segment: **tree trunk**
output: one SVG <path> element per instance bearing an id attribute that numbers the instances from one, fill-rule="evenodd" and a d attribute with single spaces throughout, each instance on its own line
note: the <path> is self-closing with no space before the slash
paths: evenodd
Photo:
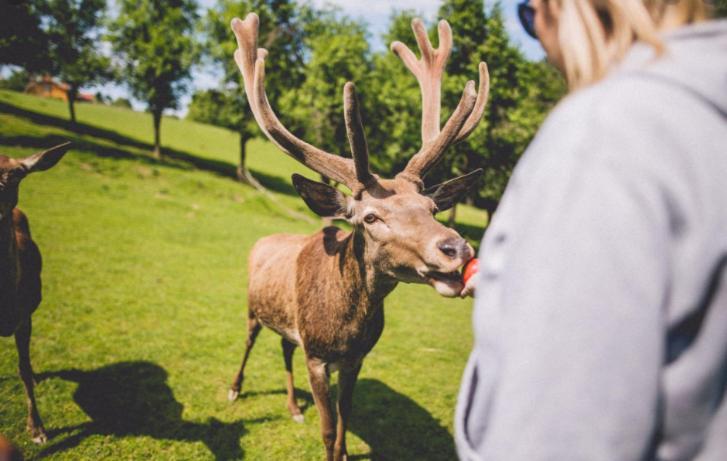
<path id="1" fill-rule="evenodd" d="M 249 171 L 246 165 L 246 144 L 250 138 L 247 133 L 240 132 L 239 144 L 240 150 L 240 160 L 236 172 L 238 180 L 259 190 L 263 190 L 264 188 L 252 175 Z"/>
<path id="2" fill-rule="evenodd" d="M 499 204 L 499 202 L 495 200 L 491 199 L 487 199 L 485 203 L 484 204 L 484 208 L 487 212 L 488 216 L 488 226 L 491 221 L 496 210 Z"/>
<path id="3" fill-rule="evenodd" d="M 455 204 L 451 209 L 448 218 L 448 225 L 449 227 L 453 227 L 456 221 L 457 204 Z"/>
<path id="4" fill-rule="evenodd" d="M 154 133 L 154 145 L 153 156 L 158 159 L 160 159 L 162 154 L 161 153 L 160 133 L 160 129 L 162 114 L 161 110 L 153 110 L 152 113 L 153 117 Z"/>
<path id="5" fill-rule="evenodd" d="M 67 92 L 67 97 L 69 113 L 72 126 L 75 128 L 77 124 L 75 110 L 75 102 L 77 95 L 78 91 L 78 87 L 74 85 L 70 85 L 70 86 Z"/>

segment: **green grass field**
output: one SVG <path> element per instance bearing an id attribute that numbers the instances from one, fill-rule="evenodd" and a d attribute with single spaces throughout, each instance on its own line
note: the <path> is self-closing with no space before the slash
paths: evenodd
<path id="1" fill-rule="evenodd" d="M 0 152 L 14 156 L 26 155 L 69 138 L 76 146 L 55 169 L 29 177 L 22 183 L 19 206 L 28 215 L 34 237 L 44 256 L 44 301 L 33 317 L 32 360 L 40 381 L 36 388 L 39 408 L 51 440 L 44 446 L 34 446 L 25 432 L 25 405 L 22 385 L 16 373 L 16 350 L 11 338 L 0 338 L 0 432 L 15 442 L 29 459 L 124 459 L 185 460 L 190 459 L 315 460 L 323 456 L 317 413 L 312 403 L 300 350 L 296 354 L 297 387 L 304 403 L 305 424 L 297 424 L 289 418 L 285 404 L 283 363 L 278 336 L 267 330 L 260 335 L 248 367 L 242 397 L 232 404 L 226 400 L 227 389 L 240 361 L 245 335 L 247 252 L 258 238 L 276 232 L 313 232 L 322 225 L 295 194 L 289 180 L 292 172 L 314 175 L 265 142 L 254 142 L 249 149 L 251 171 L 272 193 L 261 193 L 233 181 L 238 140 L 236 134 L 214 127 L 172 119 L 163 120 L 162 141 L 170 157 L 160 162 L 150 158 L 151 120 L 148 114 L 97 105 L 77 105 L 80 131 L 69 130 L 65 103 L 0 91 Z M 471 346 L 470 323 L 471 301 L 442 299 L 427 286 L 400 285 L 386 301 L 386 331 L 366 361 L 355 393 L 349 451 L 353 459 L 442 460 L 455 458 L 451 437 L 453 412 L 461 373 Z M 461 206 L 458 225 L 472 240 L 480 236 L 487 217 L 480 211 Z"/>

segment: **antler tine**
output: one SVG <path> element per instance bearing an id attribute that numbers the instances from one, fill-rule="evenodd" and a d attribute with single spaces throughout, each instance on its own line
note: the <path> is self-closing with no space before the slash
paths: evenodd
<path id="1" fill-rule="evenodd" d="M 369 155 L 367 142 L 360 113 L 358 99 L 356 95 L 355 86 L 353 82 L 347 82 L 344 87 L 344 115 L 347 134 L 356 171 L 357 179 L 361 184 L 366 185 L 374 178 L 369 169 Z"/>
<path id="2" fill-rule="evenodd" d="M 259 19 L 255 13 L 249 13 L 243 22 L 238 17 L 232 20 L 231 26 L 237 40 L 238 48 L 235 52 L 234 57 L 243 77 L 246 95 L 255 119 L 266 136 L 282 150 L 309 168 L 336 181 L 344 184 L 352 190 L 360 190 L 360 185 L 356 177 L 354 165 L 351 160 L 326 152 L 311 145 L 293 135 L 279 120 L 271 107 L 265 91 L 265 59 L 268 51 L 257 46 Z"/>
<path id="3" fill-rule="evenodd" d="M 439 37 L 439 47 L 435 49 L 432 46 L 423 23 L 420 19 L 416 18 L 412 21 L 412 29 L 423 57 L 419 61 L 413 52 L 404 44 L 398 41 L 392 43 L 391 48 L 394 53 L 398 55 L 405 65 L 418 80 L 422 96 L 422 143 L 425 144 L 432 141 L 440 131 L 441 85 L 443 72 L 452 49 L 452 36 L 451 29 L 446 21 L 441 20 L 438 27 Z"/>
<path id="4" fill-rule="evenodd" d="M 450 144 L 461 141 L 469 135 L 481 120 L 488 97 L 489 89 L 489 75 L 485 62 L 479 65 L 480 83 L 473 106 L 465 115 L 462 123 L 454 134 L 448 133 L 445 137 L 440 130 L 441 93 L 442 76 L 452 49 L 452 31 L 447 21 L 441 20 L 438 25 L 439 48 L 433 49 L 423 24 L 420 19 L 413 19 L 412 28 L 423 57 L 418 60 L 413 52 L 401 42 L 394 42 L 391 47 L 392 51 L 399 56 L 405 65 L 418 80 L 422 95 L 422 150 L 409 162 L 415 166 L 407 166 L 405 171 L 411 174 L 416 170 L 420 176 L 426 173 L 429 168 L 438 161 L 439 157 Z M 421 156 L 428 152 L 432 155 L 436 152 L 437 158 L 426 162 Z M 465 95 L 457 108 L 464 110 L 467 105 L 463 106 Z M 456 113 L 453 113 L 446 125 L 454 126 L 460 123 L 449 125 Z M 443 147 L 430 150 L 430 144 Z M 444 139 L 448 139 L 447 144 L 441 144 Z M 465 94 L 470 92 L 465 88 Z"/>
<path id="5" fill-rule="evenodd" d="M 487 64 L 484 62 L 480 62 L 479 66 L 479 86 L 477 94 L 477 99 L 473 110 L 455 139 L 453 143 L 457 143 L 468 137 L 477 126 L 481 120 L 484 113 L 484 110 L 489 97 L 490 83 L 490 78 Z"/>
<path id="6" fill-rule="evenodd" d="M 421 179 L 442 157 L 444 152 L 453 142 L 474 110 L 477 100 L 477 94 L 474 89 L 474 81 L 468 81 L 466 85 L 459 103 L 442 130 L 433 141 L 423 146 L 420 151 L 411 158 L 404 171 L 398 174 L 406 179 L 417 184 L 421 187 L 423 186 Z"/>

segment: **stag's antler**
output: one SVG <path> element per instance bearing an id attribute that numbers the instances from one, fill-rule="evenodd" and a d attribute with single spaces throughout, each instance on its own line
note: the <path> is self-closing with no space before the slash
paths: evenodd
<path id="1" fill-rule="evenodd" d="M 367 142 L 359 109 L 359 103 L 355 91 L 355 85 L 351 82 L 347 82 L 344 86 L 344 112 L 345 124 L 356 172 L 357 178 L 360 184 L 367 185 L 374 178 L 369 169 L 369 155 Z"/>
<path id="2" fill-rule="evenodd" d="M 391 48 L 418 80 L 422 96 L 422 148 L 409 162 L 402 175 L 418 183 L 429 169 L 436 164 L 448 146 L 465 138 L 470 134 L 481 120 L 488 97 L 489 89 L 489 74 L 485 62 L 479 63 L 479 89 L 475 96 L 473 81 L 467 82 L 462 99 L 441 132 L 440 129 L 441 91 L 442 76 L 452 48 L 452 31 L 447 21 L 443 20 L 438 23 L 439 47 L 435 50 L 430 42 L 424 25 L 420 19 L 413 19 L 412 26 L 416 40 L 422 55 L 421 59 L 417 59 L 415 54 L 404 44 L 397 41 L 391 44 Z"/>
<path id="3" fill-rule="evenodd" d="M 243 77 L 246 95 L 256 121 L 267 137 L 285 152 L 311 169 L 336 181 L 344 184 L 356 193 L 366 187 L 374 177 L 369 171 L 367 146 L 353 84 L 349 82 L 344 89 L 344 106 L 348 135 L 351 145 L 353 160 L 329 153 L 315 147 L 298 138 L 283 126 L 269 104 L 264 85 L 267 50 L 257 47 L 259 19 L 255 13 L 249 13 L 243 22 L 237 18 L 233 19 L 231 26 L 237 40 L 238 48 L 235 52 L 234 57 Z"/>

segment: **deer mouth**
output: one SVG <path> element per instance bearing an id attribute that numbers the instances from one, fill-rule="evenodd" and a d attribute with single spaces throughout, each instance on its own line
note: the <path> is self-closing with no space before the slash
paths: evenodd
<path id="1" fill-rule="evenodd" d="M 462 277 L 458 271 L 446 272 L 430 271 L 425 276 L 428 283 L 441 295 L 445 297 L 457 297 L 462 291 L 464 287 Z"/>

